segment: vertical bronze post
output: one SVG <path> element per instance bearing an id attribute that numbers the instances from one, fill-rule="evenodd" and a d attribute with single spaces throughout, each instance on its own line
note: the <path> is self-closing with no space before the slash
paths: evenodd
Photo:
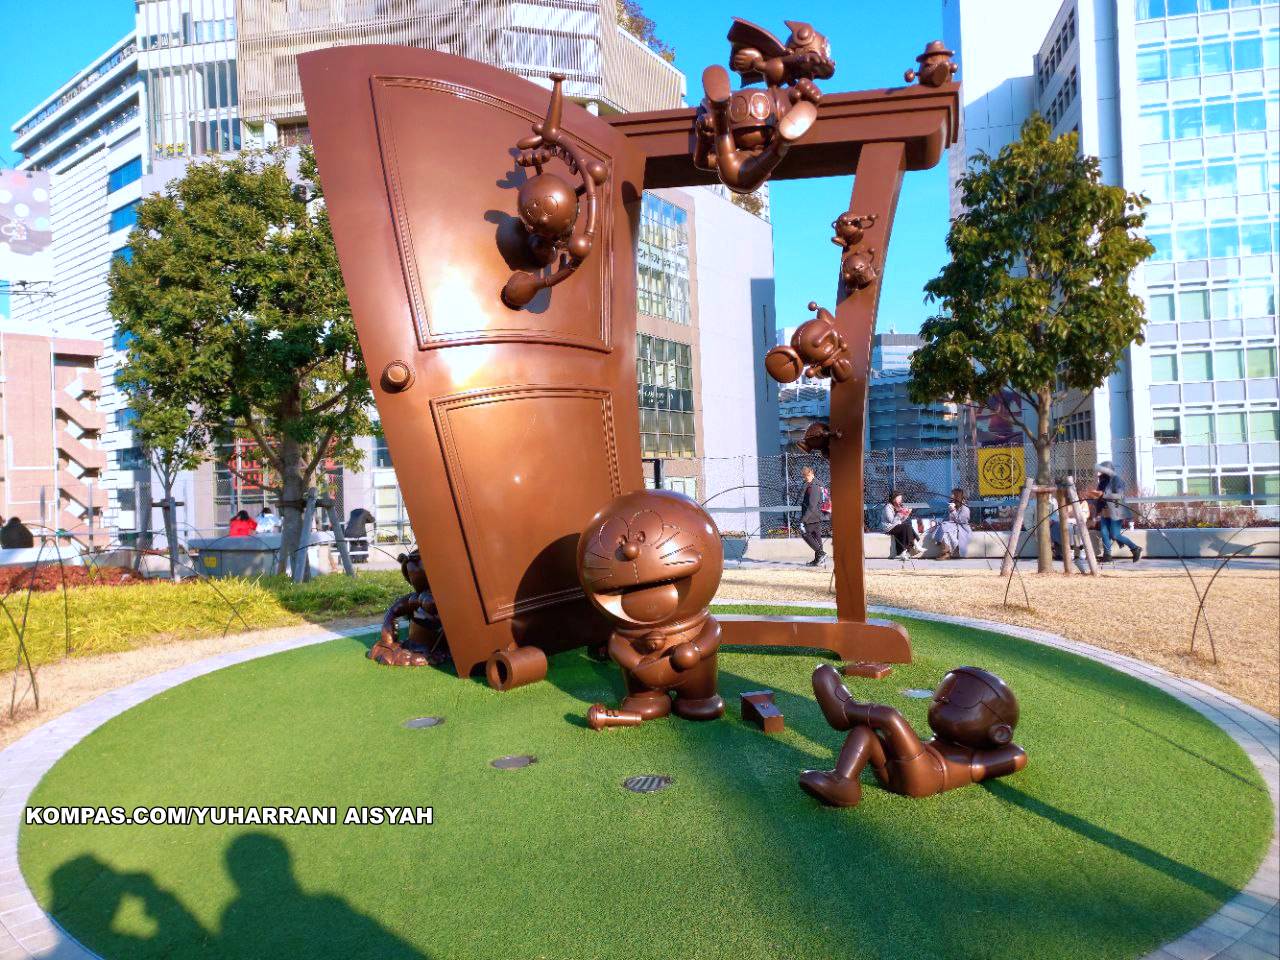
<path id="1" fill-rule="evenodd" d="M 837 332 L 847 340 L 854 375 L 844 383 L 834 383 L 831 392 L 831 438 L 829 447 L 831 473 L 833 550 L 838 617 L 842 621 L 866 621 L 867 611 L 863 565 L 863 506 L 864 430 L 872 339 L 884 272 L 883 263 L 878 277 L 863 289 L 851 290 L 841 282 L 835 316 Z M 865 232 L 863 244 L 887 252 L 905 166 L 905 145 L 901 142 L 879 142 L 862 145 L 858 158 L 849 211 L 875 218 Z"/>

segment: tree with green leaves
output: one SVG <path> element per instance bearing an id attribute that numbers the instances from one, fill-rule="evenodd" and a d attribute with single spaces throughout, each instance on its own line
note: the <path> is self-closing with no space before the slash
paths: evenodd
<path id="1" fill-rule="evenodd" d="M 639 0 L 615 0 L 615 6 L 617 22 L 624 30 L 640 41 L 669 63 L 673 63 L 675 59 L 675 50 L 657 36 L 656 25 L 653 20 L 645 15 Z"/>
<path id="2" fill-rule="evenodd" d="M 952 222 L 946 243 L 951 259 L 925 289 L 927 302 L 940 304 L 940 312 L 922 325 L 923 346 L 912 355 L 910 397 L 916 403 L 945 400 L 978 405 L 1007 388 L 1021 397 L 1022 409 L 1006 411 L 1034 446 L 1037 484 L 1050 485 L 1055 403 L 1065 391 L 1078 391 L 1077 408 L 1117 370 L 1128 345 L 1142 341 L 1143 301 L 1130 290 L 1130 275 L 1155 249 L 1140 233 L 1145 220 L 1146 198 L 1103 183 L 1098 159 L 1080 155 L 1076 133 L 1054 138 L 1047 120 L 1036 114 L 1023 125 L 1019 138 L 992 156 L 979 151 L 959 182 L 964 211 Z M 1048 496 L 1040 495 L 1036 509 L 1040 572 L 1051 571 Z"/>
<path id="3" fill-rule="evenodd" d="M 204 440 L 228 435 L 247 441 L 273 482 L 262 481 L 279 499 L 283 524 L 279 573 L 298 550 L 305 493 L 326 461 L 356 467 L 362 458 L 353 440 L 371 431 L 369 412 L 372 397 L 344 287 L 312 153 L 306 149 L 293 176 L 288 154 L 253 152 L 192 163 L 183 175 L 140 203 L 130 242 L 132 260 L 117 259 L 110 275 L 110 309 L 120 331 L 130 336 L 125 382 L 149 384 L 158 403 L 168 407 L 178 427 L 186 410 Z"/>
<path id="4" fill-rule="evenodd" d="M 131 425 L 136 441 L 144 450 L 151 468 L 160 479 L 163 492 L 162 508 L 171 579 L 178 579 L 178 536 L 173 489 L 181 472 L 195 469 L 207 459 L 210 439 L 207 425 L 200 416 L 191 390 L 184 389 L 184 379 L 175 375 L 159 382 L 146 379 L 146 360 L 140 357 L 140 362 L 126 365 L 117 373 L 116 382 L 128 398 L 128 407 L 133 415 Z M 140 522 L 146 526 L 150 521 L 150 504 Z M 174 364 L 166 372 L 179 375 L 180 365 Z M 144 504 L 135 504 L 135 511 L 144 511 Z"/>

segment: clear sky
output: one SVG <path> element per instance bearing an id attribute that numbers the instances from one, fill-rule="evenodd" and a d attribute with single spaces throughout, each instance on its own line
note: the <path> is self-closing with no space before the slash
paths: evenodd
<path id="1" fill-rule="evenodd" d="M 727 63 L 726 33 L 733 15 L 754 21 L 786 40 L 785 17 L 809 21 L 830 38 L 837 69 L 834 77 L 820 85 L 828 92 L 895 86 L 927 41 L 942 37 L 941 0 L 894 0 L 888 3 L 811 0 L 795 5 L 755 0 L 641 0 L 648 15 L 656 22 L 658 35 L 677 51 L 676 65 L 686 73 L 691 104 L 701 99 L 701 72 L 708 63 Z M 9 127 L 26 111 L 132 27 L 134 6 L 131 0 L 0 0 L 0 105 L 0 166 L 14 163 Z M 779 325 L 793 325 L 809 318 L 804 306 L 812 299 L 833 307 L 839 249 L 829 242 L 831 221 L 847 207 L 852 178 L 783 182 L 772 187 Z M 945 160 L 933 170 L 908 174 L 902 191 L 886 272 L 880 310 L 881 331 L 914 332 L 926 315 L 920 288 L 944 263 L 948 205 Z"/>

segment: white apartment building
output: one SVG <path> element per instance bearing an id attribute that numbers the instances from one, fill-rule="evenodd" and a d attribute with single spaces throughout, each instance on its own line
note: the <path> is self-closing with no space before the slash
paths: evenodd
<path id="1" fill-rule="evenodd" d="M 1078 131 L 1082 152 L 1099 156 L 1105 179 L 1149 198 L 1147 234 L 1158 250 L 1134 279 L 1149 311 L 1144 343 L 1129 348 L 1122 368 L 1064 428 L 1073 439 L 1096 442 L 1098 459 L 1115 458 L 1143 490 L 1160 494 L 1280 494 L 1280 410 L 1278 406 L 1276 293 L 1280 205 L 1280 5 L 1249 0 L 1024 0 L 1015 19 L 1001 0 L 944 0 L 945 33 L 961 64 L 963 109 L 961 146 L 952 156 L 953 212 L 958 202 L 954 179 L 977 149 L 994 153 L 1015 137 L 1032 110 L 1047 116 L 1056 133 Z"/>
<path id="2" fill-rule="evenodd" d="M 613 3 L 590 0 L 499 0 L 479 6 L 454 0 L 418 5 L 372 4 L 362 0 L 137 0 L 135 29 L 13 124 L 13 149 L 23 157 L 20 168 L 52 171 L 55 270 L 54 296 L 39 304 L 14 300 L 9 328 L 100 339 L 116 348 L 98 361 L 103 384 L 100 406 L 109 420 L 100 445 L 110 453 L 103 485 L 111 490 L 105 525 L 123 532 L 139 529 L 149 496 L 149 471 L 128 427 L 126 410 L 110 384 L 122 356 L 107 309 L 107 272 L 113 256 L 125 256 L 139 198 L 161 187 L 195 157 L 256 146 L 306 144 L 310 139 L 296 66 L 298 53 L 347 43 L 393 43 L 438 49 L 498 65 L 549 87 L 551 72 L 565 72 L 567 93 L 601 114 L 682 106 L 685 76 L 615 24 Z M 773 452 L 777 397 L 763 383 L 758 359 L 772 342 L 774 322 L 772 232 L 767 211 L 755 217 L 714 187 L 647 195 L 639 267 L 641 348 L 663 359 L 638 370 L 645 455 L 664 459 L 667 484 L 704 499 L 709 491 L 697 458 Z M 179 483 L 180 525 L 189 530 L 218 528 L 237 508 L 257 509 L 263 492 L 245 488 L 221 463 L 211 462 Z M 370 508 L 385 528 L 407 522 L 387 451 L 375 438 L 365 438 L 368 469 L 335 477 L 346 508 Z M 661 390 L 645 389 L 644 376 L 662 377 Z M 713 338 L 714 350 L 702 351 L 702 330 Z"/>

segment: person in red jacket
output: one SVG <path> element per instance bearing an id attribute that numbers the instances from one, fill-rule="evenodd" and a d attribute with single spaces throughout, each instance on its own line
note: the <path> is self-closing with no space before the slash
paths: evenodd
<path id="1" fill-rule="evenodd" d="M 234 537 L 246 537 L 254 535 L 257 529 L 257 523 L 250 517 L 246 511 L 241 510 L 231 519 L 229 527 L 229 536 Z"/>

